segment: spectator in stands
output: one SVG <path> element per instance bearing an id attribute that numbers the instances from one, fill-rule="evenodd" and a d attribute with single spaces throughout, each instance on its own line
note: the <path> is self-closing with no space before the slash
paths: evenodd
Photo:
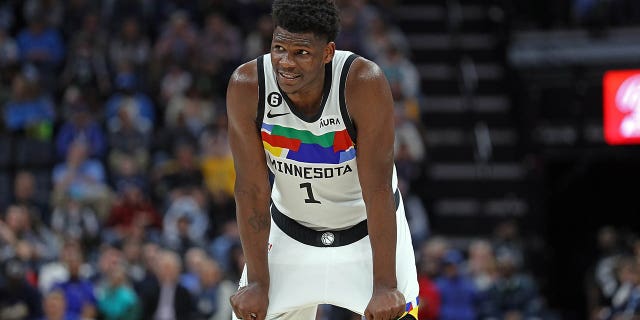
<path id="1" fill-rule="evenodd" d="M 616 267 L 616 275 L 619 285 L 611 301 L 610 307 L 604 309 L 598 314 L 602 317 L 599 319 L 633 319 L 640 316 L 640 268 L 637 261 L 633 257 L 624 255 L 617 260 Z"/>
<path id="2" fill-rule="evenodd" d="M 52 175 L 53 187 L 53 202 L 54 206 L 61 206 L 67 200 L 71 198 L 75 199 L 83 204 L 91 206 L 96 210 L 98 217 L 101 221 L 106 218 L 111 204 L 112 192 L 107 184 L 104 166 L 100 161 L 88 157 L 89 147 L 85 141 L 81 140 L 76 140 L 70 145 L 65 162 L 58 163 L 54 166 Z"/>
<path id="3" fill-rule="evenodd" d="M 240 238 L 237 224 L 235 220 L 231 220 L 226 222 L 222 225 L 221 230 L 215 238 L 208 244 L 207 251 L 212 258 L 217 261 L 225 274 L 234 273 L 237 268 L 236 263 L 232 258 L 232 252 L 236 246 L 240 244 Z"/>
<path id="4" fill-rule="evenodd" d="M 82 248 L 78 242 L 74 240 L 65 240 L 61 247 L 60 253 L 58 256 L 58 260 L 53 260 L 41 266 L 38 275 L 38 287 L 41 293 L 46 293 L 51 291 L 55 284 L 63 282 L 68 280 L 70 276 L 69 271 L 66 265 L 67 257 L 72 257 L 78 255 L 82 255 Z M 90 264 L 84 262 L 80 268 L 80 278 L 87 279 L 93 274 L 93 269 Z"/>
<path id="5" fill-rule="evenodd" d="M 198 295 L 201 290 L 199 279 L 199 270 L 205 260 L 209 259 L 206 251 L 200 247 L 194 246 L 187 249 L 184 255 L 184 259 L 186 268 L 180 276 L 179 283 L 184 286 L 194 297 Z"/>
<path id="6" fill-rule="evenodd" d="M 16 42 L 5 27 L 0 27 L 0 70 L 7 70 L 11 67 L 16 65 L 18 61 L 19 57 L 18 47 Z"/>
<path id="7" fill-rule="evenodd" d="M 146 172 L 149 166 L 150 157 L 150 153 L 149 149 L 151 140 L 149 132 L 137 125 L 136 120 L 135 110 L 131 104 L 122 107 L 118 112 L 118 124 L 109 130 L 109 148 L 107 161 L 109 169 L 112 175 L 112 180 L 116 183 L 121 178 L 133 175 L 141 175 Z M 139 177 L 143 180 L 148 180 L 144 177 Z"/>
<path id="8" fill-rule="evenodd" d="M 220 320 L 227 320 L 232 311 L 230 304 L 228 302 L 230 297 L 237 289 L 237 285 L 229 280 L 224 279 L 222 271 L 218 263 L 212 259 L 207 259 L 203 261 L 198 270 L 198 276 L 200 284 L 200 292 L 196 295 L 197 315 L 197 319 Z"/>
<path id="9" fill-rule="evenodd" d="M 46 18 L 54 12 L 48 12 L 41 9 L 36 9 L 27 17 L 28 27 L 21 30 L 17 37 L 17 42 L 20 54 L 21 62 L 35 65 L 38 69 L 47 78 L 54 75 L 58 70 L 64 61 L 65 48 L 61 34 L 56 28 L 50 25 Z"/>
<path id="10" fill-rule="evenodd" d="M 99 28 L 99 17 L 97 13 L 90 12 L 85 15 L 82 27 L 81 29 L 73 32 L 68 49 L 67 59 L 62 74 L 62 83 L 65 87 L 69 85 L 76 85 L 86 91 L 97 91 L 100 97 L 107 96 L 111 88 L 111 78 L 106 54 L 107 36 L 103 30 Z"/>
<path id="11" fill-rule="evenodd" d="M 244 56 L 243 60 L 251 60 L 270 51 L 271 43 L 273 32 L 273 23 L 271 17 L 267 14 L 266 14 L 259 17 L 256 23 L 256 27 L 249 32 L 245 38 L 244 43 Z M 342 44 L 338 46 L 345 48 Z"/>
<path id="12" fill-rule="evenodd" d="M 162 228 L 162 218 L 153 204 L 143 190 L 142 186 L 132 181 L 133 182 L 124 182 L 118 186 L 118 197 L 111 209 L 110 214 L 105 223 L 105 229 L 103 232 L 103 236 L 106 241 L 112 243 L 116 243 L 135 236 L 135 229 L 142 229 L 145 239 L 158 239 Z"/>
<path id="13" fill-rule="evenodd" d="M 128 16 L 122 23 L 117 34 L 111 40 L 109 44 L 109 60 L 111 69 L 116 70 L 125 65 L 129 65 L 134 70 L 134 74 L 141 80 L 146 80 L 144 78 L 150 56 L 151 47 L 151 43 L 146 33 L 141 32 L 139 21 L 135 16 Z"/>
<path id="14" fill-rule="evenodd" d="M 89 152 L 88 156 L 92 158 L 101 159 L 106 155 L 107 145 L 107 141 L 106 136 L 101 125 L 96 121 L 89 108 L 84 102 L 79 102 L 69 106 L 69 117 L 65 120 L 57 131 L 56 136 L 56 152 L 59 160 L 63 160 L 67 155 L 71 144 L 77 140 L 84 139 L 89 147 Z"/>
<path id="15" fill-rule="evenodd" d="M 20 205 L 11 205 L 6 210 L 4 222 L 0 220 L 0 242 L 5 244 L 2 249 L 4 252 L 0 253 L 5 258 L 11 257 L 15 255 L 19 243 L 23 242 L 29 246 L 35 259 L 43 261 L 49 261 L 56 257 L 58 252 L 56 242 L 51 240 L 45 226 L 41 225 L 39 229 L 34 228 L 27 208 Z"/>
<path id="16" fill-rule="evenodd" d="M 417 101 L 420 95 L 420 75 L 417 68 L 400 49 L 392 43 L 385 48 L 376 61 L 380 66 L 388 80 L 390 85 L 393 97 L 396 102 L 409 101 Z"/>
<path id="17" fill-rule="evenodd" d="M 182 269 L 182 264 L 179 256 L 174 252 L 165 250 L 160 252 L 157 259 L 157 264 L 154 269 L 159 281 L 159 288 L 153 291 L 151 296 L 146 298 L 144 302 L 145 308 L 143 314 L 147 315 L 156 320 L 192 319 L 192 315 L 196 310 L 193 298 L 189 291 L 177 282 Z"/>
<path id="18" fill-rule="evenodd" d="M 208 229 L 208 218 L 205 211 L 202 208 L 192 197 L 184 196 L 173 201 L 164 216 L 163 225 L 163 243 L 168 247 L 179 253 L 182 258 L 188 249 L 194 246 L 203 246 L 205 242 L 205 236 Z"/>
<path id="19" fill-rule="evenodd" d="M 207 193 L 211 200 L 210 214 L 213 231 L 218 232 L 224 223 L 231 220 L 235 220 L 235 203 L 234 199 L 235 171 L 227 137 L 226 116 L 221 115 L 217 118 L 215 126 L 210 126 L 200 137 L 200 161 Z"/>
<path id="20" fill-rule="evenodd" d="M 65 265 L 69 276 L 67 280 L 58 283 L 54 285 L 53 290 L 60 290 L 64 292 L 66 303 L 66 312 L 70 314 L 74 319 L 91 319 L 97 317 L 96 300 L 93 284 L 87 279 L 82 277 L 80 271 L 81 267 L 84 262 L 84 257 L 79 249 L 74 251 L 70 251 L 62 258 Z"/>
<path id="21" fill-rule="evenodd" d="M 160 199 L 164 199 L 170 204 L 175 199 L 185 196 L 191 196 L 195 197 L 204 205 L 205 194 L 203 184 L 203 173 L 198 158 L 196 145 L 185 141 L 177 141 L 175 147 L 172 159 L 166 162 L 161 164 L 155 168 L 157 179 L 155 182 L 156 193 Z"/>
<path id="22" fill-rule="evenodd" d="M 12 81 L 12 91 L 10 99 L 4 107 L 3 111 L 5 126 L 12 133 L 32 138 L 36 138 L 49 141 L 52 137 L 53 125 L 55 118 L 55 109 L 53 101 L 45 94 L 41 90 L 38 73 L 35 69 L 27 67 L 20 73 L 16 74 Z"/>
<path id="23" fill-rule="evenodd" d="M 2 262 L 3 272 L 0 283 L 0 318 L 4 320 L 23 319 L 37 319 L 42 316 L 41 295 L 37 289 L 25 280 L 26 271 L 22 261 L 15 259 Z"/>
<path id="24" fill-rule="evenodd" d="M 199 45 L 198 32 L 186 12 L 182 11 L 176 11 L 171 14 L 168 22 L 164 27 L 155 43 L 153 48 L 155 60 L 158 68 L 162 71 L 162 66 L 169 62 L 180 63 L 188 63 L 190 58 L 194 56 Z"/>
<path id="25" fill-rule="evenodd" d="M 477 311 L 476 309 L 478 301 L 477 291 L 471 279 L 465 274 L 461 268 L 464 258 L 463 254 L 458 249 L 449 249 L 445 254 L 442 261 L 443 265 L 442 274 L 435 281 L 441 297 L 440 320 L 447 320 L 452 319 L 461 320 L 467 319 L 474 320 L 477 316 Z"/>
<path id="26" fill-rule="evenodd" d="M 230 76 L 233 70 L 232 66 L 237 66 L 243 54 L 243 39 L 239 29 L 228 22 L 225 16 L 218 13 L 210 13 L 205 19 L 205 23 L 204 28 L 199 40 L 199 55 L 203 58 L 212 60 L 216 62 L 219 72 L 225 77 Z"/>
<path id="27" fill-rule="evenodd" d="M 409 56 L 410 52 L 410 46 L 405 34 L 397 27 L 395 25 L 391 24 L 378 14 L 372 16 L 371 23 L 365 30 L 367 30 L 363 40 L 364 46 L 364 56 L 370 59 L 377 61 L 385 55 L 388 48 L 393 47 L 406 56 Z"/>
<path id="28" fill-rule="evenodd" d="M 363 29 L 359 28 L 358 21 L 358 13 L 353 7 L 346 7 L 340 11 L 341 29 L 335 41 L 337 46 L 345 50 L 351 51 L 357 54 L 361 55 L 365 54 L 363 41 L 364 31 Z"/>
<path id="29" fill-rule="evenodd" d="M 483 315 L 486 317 L 495 317 L 505 319 L 527 319 L 541 317 L 543 309 L 543 302 L 540 297 L 537 286 L 530 275 L 519 270 L 519 266 L 518 258 L 509 251 L 505 251 L 497 256 L 497 263 L 499 275 L 494 285 L 490 288 L 487 296 L 488 302 L 495 308 L 492 313 Z M 486 308 L 485 312 L 491 308 Z"/>
<path id="30" fill-rule="evenodd" d="M 66 311 L 66 301 L 64 293 L 60 290 L 53 290 L 45 294 L 42 303 L 42 307 L 44 314 L 44 316 L 38 320 L 74 320 L 71 314 Z"/>
<path id="31" fill-rule="evenodd" d="M 141 318 L 141 306 L 139 303 L 138 298 L 134 290 L 128 285 L 125 266 L 121 263 L 117 263 L 107 276 L 109 281 L 106 286 L 97 291 L 97 305 L 102 319 L 107 320 L 135 320 Z"/>
<path id="32" fill-rule="evenodd" d="M 159 92 L 161 104 L 166 105 L 168 101 L 177 96 L 182 96 L 193 83 L 193 78 L 191 72 L 187 67 L 177 63 L 172 63 L 167 67 L 165 68 L 160 80 L 160 85 Z"/>
<path id="33" fill-rule="evenodd" d="M 123 108 L 127 110 L 127 114 L 132 120 L 134 125 L 145 134 L 148 138 L 154 128 L 156 113 L 155 107 L 151 98 L 139 88 L 140 84 L 136 74 L 125 65 L 117 72 L 115 83 L 117 90 L 107 100 L 105 104 L 106 118 L 106 122 L 109 132 L 113 132 L 118 130 L 124 125 L 121 112 Z"/>
<path id="34" fill-rule="evenodd" d="M 174 95 L 169 99 L 165 113 L 165 125 L 172 127 L 177 127 L 179 122 L 183 122 L 193 137 L 199 137 L 207 125 L 212 123 L 216 114 L 216 106 L 211 99 L 207 99 L 196 86 L 193 82 L 183 94 Z"/>
<path id="35" fill-rule="evenodd" d="M 51 210 L 48 203 L 45 202 L 39 195 L 37 191 L 38 188 L 36 178 L 33 172 L 28 170 L 19 170 L 14 177 L 13 191 L 10 203 L 26 207 L 31 217 L 32 223 L 39 226 L 41 224 L 50 225 Z"/>
<path id="36" fill-rule="evenodd" d="M 95 210 L 86 204 L 84 204 L 72 194 L 69 198 L 58 206 L 54 208 L 51 220 L 51 227 L 60 239 L 74 239 L 80 242 L 83 247 L 88 249 L 95 248 L 98 244 L 101 226 Z"/>
<path id="37" fill-rule="evenodd" d="M 442 260 L 449 247 L 449 243 L 444 238 L 438 237 L 431 237 L 424 242 L 421 246 L 416 247 L 420 250 L 417 256 L 417 265 L 419 288 L 419 320 L 434 320 L 439 319 L 441 304 L 440 292 L 435 282 L 436 278 L 440 277 Z"/>
<path id="38" fill-rule="evenodd" d="M 60 0 L 27 0 L 22 2 L 23 5 L 22 10 L 25 20 L 29 21 L 40 18 L 49 26 L 58 30 L 61 26 L 63 21 L 65 4 Z"/>

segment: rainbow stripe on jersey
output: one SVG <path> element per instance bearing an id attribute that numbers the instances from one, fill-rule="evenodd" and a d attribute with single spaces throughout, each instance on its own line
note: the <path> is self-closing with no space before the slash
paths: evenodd
<path id="1" fill-rule="evenodd" d="M 264 147 L 272 156 L 284 158 L 306 163 L 327 164 L 339 164 L 354 159 L 356 154 L 355 146 L 346 129 L 339 131 L 330 132 L 320 135 L 315 135 L 310 131 L 291 128 L 278 125 L 273 125 L 262 123 L 261 135 Z"/>

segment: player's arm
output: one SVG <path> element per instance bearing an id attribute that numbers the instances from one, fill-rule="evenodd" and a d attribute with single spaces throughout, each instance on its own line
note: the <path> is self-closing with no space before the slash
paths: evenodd
<path id="1" fill-rule="evenodd" d="M 396 213 L 392 187 L 392 178 L 394 159 L 394 108 L 392 96 L 387 80 L 379 67 L 374 63 L 362 58 L 355 60 L 349 72 L 345 92 L 346 102 L 357 132 L 357 160 L 359 177 L 367 212 L 368 228 L 373 254 L 373 276 L 374 300 L 378 291 L 388 295 L 386 302 L 392 310 L 378 310 L 386 320 L 386 312 L 396 313 L 399 307 L 403 312 L 404 300 L 397 290 L 396 267 Z M 389 318 L 397 315 L 390 313 Z M 374 312 L 374 318 L 379 319 Z"/>
<path id="2" fill-rule="evenodd" d="M 264 151 L 256 122 L 258 98 L 258 80 L 256 62 L 252 61 L 241 66 L 232 74 L 227 91 L 227 105 L 229 141 L 234 160 L 234 164 L 236 172 L 235 195 L 237 220 L 242 246 L 246 260 L 249 294 L 246 289 L 242 289 L 232 297 L 235 312 L 239 308 L 247 312 L 258 313 L 258 319 L 263 318 L 267 303 L 263 301 L 264 305 L 257 306 L 253 305 L 262 302 L 255 298 L 262 295 L 261 299 L 266 298 L 270 281 L 268 272 L 267 253 L 267 247 L 270 224 L 269 204 L 270 198 L 270 189 Z M 246 319 L 250 319 L 247 315 L 237 314 Z"/>

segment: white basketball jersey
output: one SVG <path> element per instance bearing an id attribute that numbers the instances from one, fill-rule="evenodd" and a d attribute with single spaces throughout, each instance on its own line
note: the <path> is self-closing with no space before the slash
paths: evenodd
<path id="1" fill-rule="evenodd" d="M 283 213 L 305 226 L 318 230 L 341 229 L 352 226 L 367 218 L 358 175 L 356 156 L 355 131 L 347 110 L 344 91 L 347 74 L 352 63 L 358 56 L 350 52 L 337 50 L 332 61 L 326 65 L 322 104 L 319 113 L 310 120 L 296 109 L 286 95 L 279 89 L 269 53 L 257 59 L 260 96 L 258 122 L 261 127 L 261 135 L 265 151 L 267 164 L 274 176 L 272 195 L 273 204 Z M 398 187 L 394 165 L 392 184 L 394 190 Z"/>

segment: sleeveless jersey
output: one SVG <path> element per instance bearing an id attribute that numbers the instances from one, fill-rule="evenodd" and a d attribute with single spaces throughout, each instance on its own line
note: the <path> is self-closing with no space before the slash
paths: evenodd
<path id="1" fill-rule="evenodd" d="M 344 89 L 348 71 L 352 63 L 358 56 L 350 52 L 337 50 L 331 62 L 325 65 L 325 80 L 321 105 L 319 113 L 310 119 L 297 111 L 290 100 L 279 88 L 269 54 L 257 58 L 260 96 L 258 118 L 267 164 L 274 177 L 271 196 L 273 204 L 281 212 L 305 226 L 316 230 L 343 229 L 354 225 L 366 219 L 366 211 L 358 176 L 356 157 L 355 131 L 346 106 Z M 394 191 L 397 187 L 397 179 L 394 165 L 392 185 Z"/>

